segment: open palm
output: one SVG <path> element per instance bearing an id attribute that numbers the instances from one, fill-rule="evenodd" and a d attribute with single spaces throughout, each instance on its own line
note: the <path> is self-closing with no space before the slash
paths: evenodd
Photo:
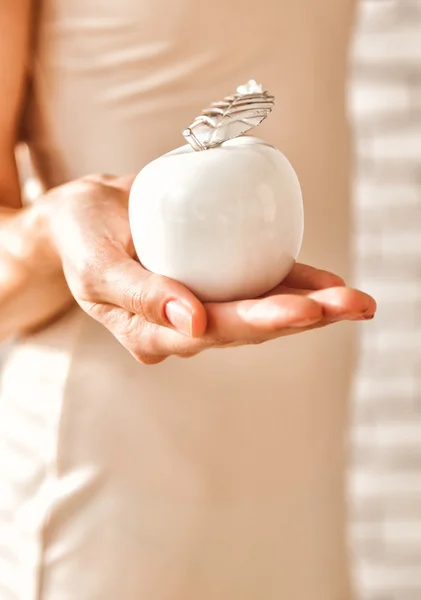
<path id="1" fill-rule="evenodd" d="M 131 238 L 127 212 L 127 200 L 131 181 L 106 177 L 92 177 L 60 187 L 52 193 L 52 223 L 53 235 L 70 289 L 76 300 L 87 313 L 107 327 L 129 352 L 140 362 L 151 364 L 157 363 L 172 355 L 189 357 L 209 348 L 261 343 L 276 338 L 324 326 L 340 320 L 353 320 L 373 317 L 376 307 L 374 300 L 363 292 L 347 288 L 341 277 L 306 265 L 296 264 L 287 278 L 272 291 L 257 299 L 220 303 L 201 303 L 192 292 L 178 282 L 151 273 L 143 268 L 136 258 Z"/>

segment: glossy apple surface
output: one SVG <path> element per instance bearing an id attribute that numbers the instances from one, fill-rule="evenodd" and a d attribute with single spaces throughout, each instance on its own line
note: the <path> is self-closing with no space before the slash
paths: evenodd
<path id="1" fill-rule="evenodd" d="M 146 166 L 138 175 L 131 190 L 129 205 L 129 216 L 132 235 L 138 258 L 145 268 L 183 283 L 203 301 L 224 301 L 256 297 L 270 290 L 283 280 L 292 267 L 301 247 L 303 232 L 303 205 L 299 181 L 291 165 L 280 151 L 259 139 L 251 137 L 239 137 L 213 149 L 197 152 L 187 145 L 160 157 Z"/>

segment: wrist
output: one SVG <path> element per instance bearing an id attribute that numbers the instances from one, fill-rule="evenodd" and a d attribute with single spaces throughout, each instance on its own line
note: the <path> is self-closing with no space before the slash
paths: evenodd
<path id="1" fill-rule="evenodd" d="M 40 234 L 40 239 L 42 242 L 41 255 L 44 268 L 53 272 L 58 272 L 62 273 L 62 260 L 56 242 L 53 227 L 54 204 L 48 196 L 34 204 L 34 211 L 31 217 L 33 219 L 31 227 L 38 227 Z"/>
<path id="2" fill-rule="evenodd" d="M 25 267 L 30 272 L 44 275 L 60 273 L 62 269 L 60 257 L 54 245 L 50 230 L 49 205 L 41 200 L 27 208 L 1 214 L 0 227 L 0 250 L 8 255 L 11 259 Z"/>

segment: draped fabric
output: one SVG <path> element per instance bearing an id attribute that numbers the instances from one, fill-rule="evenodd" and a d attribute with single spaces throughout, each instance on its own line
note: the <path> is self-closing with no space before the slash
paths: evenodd
<path id="1" fill-rule="evenodd" d="M 353 362 L 352 328 L 344 324 L 258 346 L 205 352 L 190 360 L 171 359 L 153 367 L 138 365 L 106 329 L 76 309 L 45 330 L 16 343 L 4 363 L 0 393 L 0 540 L 0 598 L 19 600 L 275 600 L 347 600 L 350 596 L 345 539 L 344 443 L 348 414 L 348 394 Z M 217 0 L 41 0 L 31 60 L 32 80 L 23 130 L 38 173 L 46 188 L 93 172 L 116 173 L 138 172 L 149 160 L 183 143 L 181 132 L 209 101 L 223 97 L 252 77 L 277 97 L 277 108 L 259 130 L 259 136 L 279 147 L 294 165 L 303 188 L 307 227 L 301 259 L 348 277 L 349 207 L 349 138 L 344 109 L 347 53 L 353 15 L 352 0 L 232 2 Z"/>

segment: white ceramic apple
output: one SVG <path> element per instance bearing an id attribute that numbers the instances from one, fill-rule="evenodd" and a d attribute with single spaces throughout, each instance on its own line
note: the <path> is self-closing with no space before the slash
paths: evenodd
<path id="1" fill-rule="evenodd" d="M 171 152 L 148 164 L 138 175 L 131 190 L 129 208 L 131 231 L 138 258 L 145 268 L 183 283 L 203 301 L 224 301 L 254 298 L 272 289 L 284 279 L 292 267 L 301 247 L 303 231 L 303 208 L 301 191 L 297 176 L 289 162 L 279 150 L 257 138 L 242 136 L 211 149 L 197 152 L 187 145 Z"/>

